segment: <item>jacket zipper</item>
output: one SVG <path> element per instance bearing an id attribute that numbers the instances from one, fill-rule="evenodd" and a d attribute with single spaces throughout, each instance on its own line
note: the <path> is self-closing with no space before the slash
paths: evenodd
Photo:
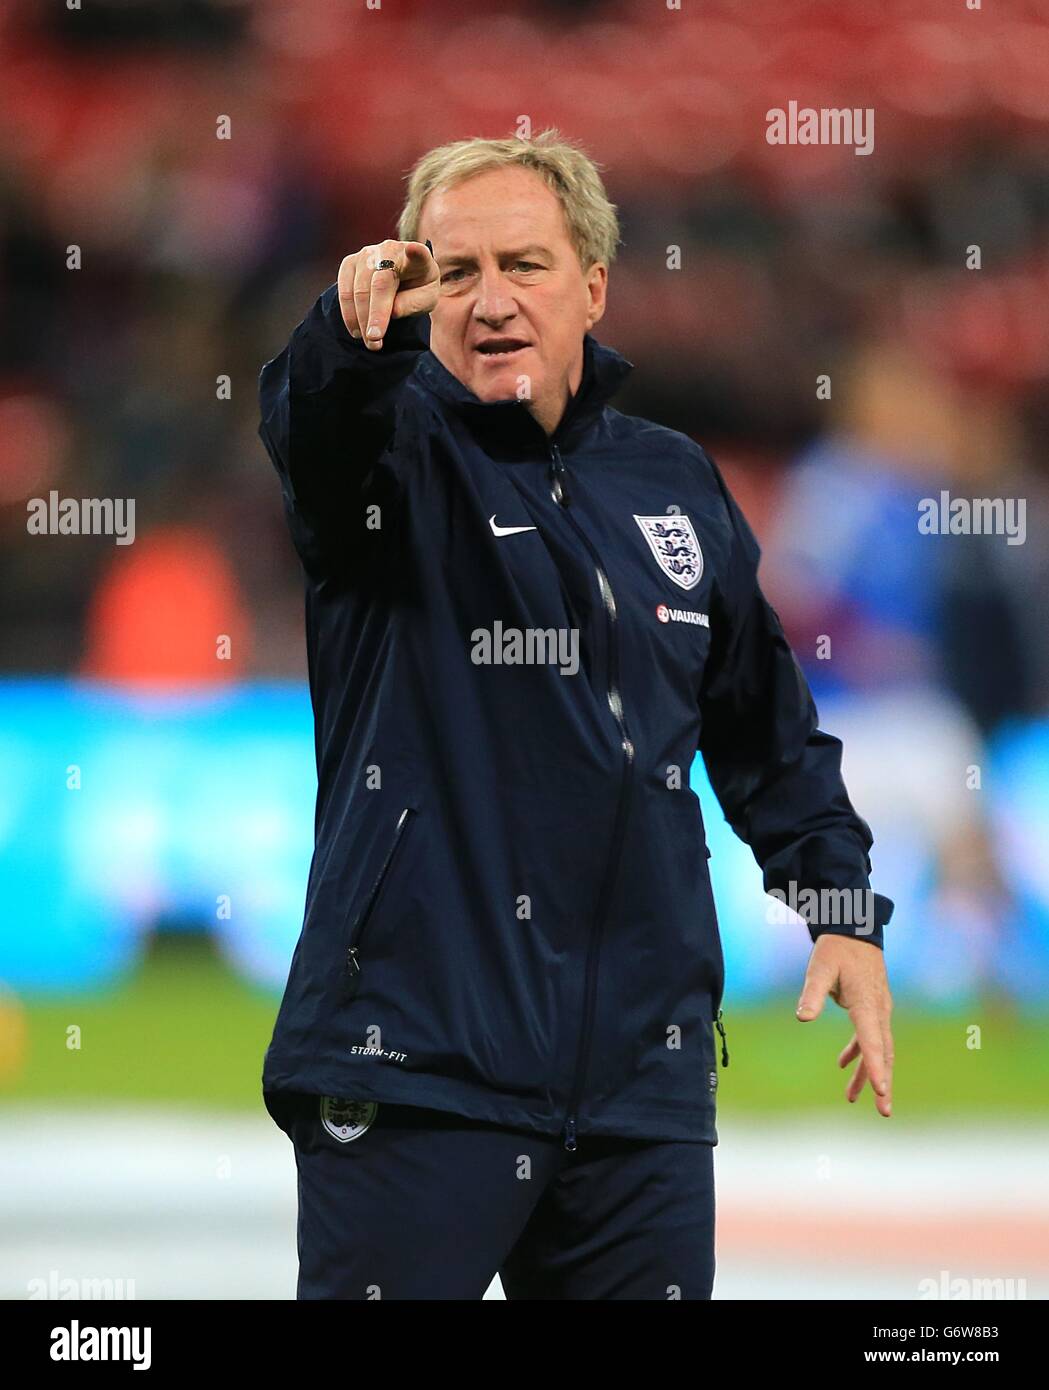
<path id="1" fill-rule="evenodd" d="M 723 1067 L 727 1067 L 729 1063 L 729 1056 L 727 1048 L 727 1041 L 726 1032 L 722 1022 L 722 1011 L 719 1007 L 715 1019 L 715 1025 L 721 1038 L 721 1058 Z"/>
<path id="2" fill-rule="evenodd" d="M 588 1060 L 596 996 L 597 967 L 601 935 L 621 857 L 620 850 L 625 828 L 631 785 L 635 749 L 627 726 L 619 682 L 618 657 L 618 614 L 613 592 L 599 554 L 570 511 L 571 499 L 568 492 L 566 468 L 557 445 L 549 444 L 552 498 L 563 511 L 591 558 L 605 610 L 608 634 L 608 704 L 618 727 L 624 763 L 613 831 L 612 848 L 591 932 L 586 963 L 584 1009 L 573 1084 L 567 1113 L 562 1129 L 565 1149 L 576 1151 L 576 1124 Z"/>
<path id="3" fill-rule="evenodd" d="M 359 950 L 364 931 L 374 910 L 410 817 L 413 813 L 412 808 L 406 807 L 402 811 L 395 828 L 392 842 L 370 891 L 364 906 L 351 932 L 351 943 L 347 950 L 346 966 L 353 985 L 356 985 L 360 973 Z"/>

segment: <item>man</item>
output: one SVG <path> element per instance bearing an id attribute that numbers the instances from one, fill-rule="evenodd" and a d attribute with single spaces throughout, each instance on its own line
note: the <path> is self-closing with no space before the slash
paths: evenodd
<path id="1" fill-rule="evenodd" d="M 318 769 L 316 839 L 304 923 L 263 1072 L 266 1105 L 294 1142 L 299 1175 L 299 1298 L 480 1298 L 497 1270 L 508 1298 L 710 1298 L 713 1276 L 715 1098 L 724 970 L 699 805 L 687 779 L 698 746 L 727 817 L 763 866 L 766 890 L 861 895 L 861 920 L 810 919 L 814 947 L 797 1016 L 815 1018 L 828 994 L 849 1011 L 856 1031 L 838 1063 L 861 1059 L 846 1093 L 854 1101 L 868 1078 L 888 1116 L 892 1055 L 882 933 L 893 904 L 868 889 L 870 830 L 852 808 L 840 775 L 841 743 L 819 730 L 810 693 L 757 580 L 758 545 L 713 462 L 691 439 L 607 405 L 632 365 L 590 335 L 602 315 L 619 226 L 594 164 L 551 130 L 530 141 L 469 139 L 431 151 L 413 168 L 397 237 L 354 252 L 260 379 L 263 439 L 280 476 L 289 528 L 305 571 L 308 650 Z"/>

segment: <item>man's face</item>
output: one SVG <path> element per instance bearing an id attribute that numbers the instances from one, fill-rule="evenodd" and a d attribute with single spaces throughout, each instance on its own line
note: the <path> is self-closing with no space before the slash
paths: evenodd
<path id="1" fill-rule="evenodd" d="M 583 337 L 604 314 L 608 268 L 598 261 L 584 273 L 567 232 L 561 203 L 539 175 L 520 166 L 486 171 L 426 197 L 416 238 L 431 241 L 442 278 L 440 299 L 431 316 L 430 347 L 441 363 L 483 402 L 520 398 L 549 434 L 557 427 L 569 396 L 577 391 L 582 375 Z"/>

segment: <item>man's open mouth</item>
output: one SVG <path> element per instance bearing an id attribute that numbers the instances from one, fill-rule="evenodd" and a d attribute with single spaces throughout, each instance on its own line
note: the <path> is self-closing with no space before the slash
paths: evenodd
<path id="1" fill-rule="evenodd" d="M 476 351 L 487 357 L 501 357 L 510 355 L 526 348 L 531 345 L 521 340 L 501 339 L 497 340 L 489 340 L 478 345 Z"/>

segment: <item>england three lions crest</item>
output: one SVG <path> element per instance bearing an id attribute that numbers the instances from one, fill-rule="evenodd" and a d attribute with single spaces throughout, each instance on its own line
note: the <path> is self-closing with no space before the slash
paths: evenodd
<path id="1" fill-rule="evenodd" d="M 699 582 L 703 572 L 703 558 L 699 543 L 690 520 L 686 515 L 670 513 L 656 516 L 634 516 L 644 535 L 652 552 L 664 573 L 683 589 L 689 590 Z"/>
<path id="2" fill-rule="evenodd" d="M 374 1121 L 378 1110 L 378 1103 L 323 1095 L 320 1100 L 320 1115 L 323 1126 L 334 1138 L 343 1143 L 350 1142 L 359 1138 L 368 1130 Z"/>

